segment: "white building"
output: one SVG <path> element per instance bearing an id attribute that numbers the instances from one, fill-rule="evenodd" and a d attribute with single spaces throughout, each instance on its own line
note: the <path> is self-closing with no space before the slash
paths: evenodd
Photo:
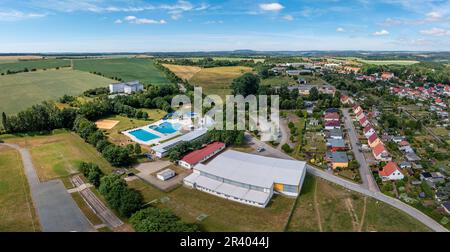
<path id="1" fill-rule="evenodd" d="M 255 155 L 229 150 L 224 152 L 206 164 L 197 164 L 193 169 L 193 173 L 183 180 L 185 185 L 226 199 L 258 207 L 265 207 L 269 202 L 274 192 L 290 196 L 296 196 L 300 193 L 306 172 L 306 163 L 301 161 L 280 159 Z"/>
<path id="2" fill-rule="evenodd" d="M 112 94 L 116 93 L 120 93 L 131 94 L 131 93 L 143 90 L 144 88 L 143 84 L 136 80 L 136 81 L 125 82 L 121 83 L 111 84 L 109 85 L 110 93 Z"/>
<path id="3" fill-rule="evenodd" d="M 404 178 L 404 176 L 402 172 L 400 170 L 396 163 L 391 161 L 382 168 L 384 169 L 380 171 L 379 174 L 383 181 L 394 180 L 400 180 Z"/>
<path id="4" fill-rule="evenodd" d="M 207 129 L 198 129 L 176 138 L 160 144 L 151 148 L 151 149 L 159 159 L 167 155 L 170 149 L 174 147 L 183 142 L 186 142 L 193 141 L 199 138 L 207 133 Z"/>
<path id="5" fill-rule="evenodd" d="M 158 173 L 157 174 L 157 178 L 160 180 L 165 181 L 175 176 L 175 172 L 173 170 L 169 169 L 166 169 Z"/>

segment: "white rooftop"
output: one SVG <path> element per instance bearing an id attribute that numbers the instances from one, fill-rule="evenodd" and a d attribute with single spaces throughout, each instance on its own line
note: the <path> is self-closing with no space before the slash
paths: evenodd
<path id="1" fill-rule="evenodd" d="M 267 157 L 229 150 L 219 155 L 207 164 L 197 164 L 193 169 L 201 171 L 220 177 L 238 182 L 270 189 L 274 183 L 278 183 L 290 185 L 299 185 L 302 177 L 306 170 L 305 165 L 307 164 L 303 161 L 289 160 Z"/>
<path id="2" fill-rule="evenodd" d="M 207 133 L 207 129 L 198 129 L 176 138 L 160 144 L 151 148 L 153 151 L 157 152 L 162 153 L 166 152 L 169 148 L 182 142 L 186 142 L 191 141 Z"/>

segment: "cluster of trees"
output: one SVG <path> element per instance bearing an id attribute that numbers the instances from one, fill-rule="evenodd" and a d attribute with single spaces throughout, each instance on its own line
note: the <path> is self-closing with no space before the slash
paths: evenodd
<path id="1" fill-rule="evenodd" d="M 417 83 L 423 84 L 422 79 L 425 79 L 430 82 L 450 84 L 450 68 L 445 65 L 441 63 L 425 62 L 420 63 L 411 65 L 375 65 L 367 64 L 362 67 L 362 72 L 366 74 L 370 74 L 379 73 L 385 71 L 393 72 L 396 76 L 403 80 L 410 79 Z"/>
<path id="2" fill-rule="evenodd" d="M 181 159 L 183 155 L 187 153 L 201 148 L 205 144 L 207 144 L 216 141 L 224 142 L 227 145 L 242 145 L 245 141 L 244 131 L 232 130 L 212 130 L 207 132 L 207 134 L 200 138 L 194 141 L 188 142 L 184 142 L 172 148 L 169 153 L 169 157 L 171 161 L 176 161 Z"/>
<path id="3" fill-rule="evenodd" d="M 104 174 L 101 170 L 98 165 L 93 163 L 81 162 L 78 168 L 81 173 L 86 177 L 91 184 L 98 188 L 100 184 L 100 181 Z"/>
<path id="4" fill-rule="evenodd" d="M 112 166 L 126 166 L 130 165 L 133 161 L 132 155 L 136 153 L 136 148 L 132 145 L 124 147 L 113 144 L 106 140 L 106 137 L 102 131 L 98 129 L 96 125 L 91 121 L 82 116 L 78 116 L 75 120 L 73 130 L 77 133 L 87 142 L 94 146 Z M 141 151 L 140 146 L 137 152 L 140 154 Z"/>
<path id="5" fill-rule="evenodd" d="M 189 59 L 187 58 L 169 59 L 165 59 L 159 60 L 160 63 L 165 64 L 187 65 L 188 66 L 197 66 L 205 68 L 219 67 L 230 66 L 244 66 L 253 67 L 255 64 L 254 60 L 251 59 L 247 60 L 232 60 L 214 59 L 210 57 L 206 57 L 208 58 L 203 58 L 196 60 Z"/>
<path id="6" fill-rule="evenodd" d="M 249 95 L 255 95 L 258 93 L 260 86 L 260 79 L 257 75 L 250 73 L 246 73 L 241 76 L 233 80 L 231 87 L 233 95 L 242 95 L 245 97 Z"/>
<path id="7" fill-rule="evenodd" d="M 165 74 L 167 79 L 172 83 L 175 84 L 177 84 L 184 81 L 180 78 L 178 76 L 158 62 L 159 63 L 155 63 L 155 66 Z"/>
<path id="8" fill-rule="evenodd" d="M 104 77 L 112 79 L 117 81 L 121 82 L 125 81 L 121 78 L 116 76 L 108 76 L 100 72 L 98 72 L 94 71 L 89 73 L 97 75 Z"/>
<path id="9" fill-rule="evenodd" d="M 102 95 L 105 95 L 109 93 L 109 88 L 107 87 L 98 87 L 100 88 L 95 88 L 84 91 L 83 94 L 84 96 L 91 97 Z"/>
<path id="10" fill-rule="evenodd" d="M 44 103 L 32 106 L 32 107 L 20 112 L 16 115 L 11 115 L 7 116 L 3 111 L 2 116 L 2 122 L 4 130 L 9 133 L 16 133 L 37 132 L 48 131 L 59 128 L 72 128 L 74 119 L 75 119 L 77 113 L 75 109 L 67 108 L 60 110 L 52 104 L 45 101 Z"/>
<path id="11" fill-rule="evenodd" d="M 160 209 L 152 207 L 140 210 L 132 215 L 130 218 L 130 222 L 134 229 L 138 232 L 196 232 L 200 231 L 199 227 L 195 224 L 189 224 L 185 223 L 177 216 L 173 214 L 170 210 L 166 209 Z"/>
<path id="12" fill-rule="evenodd" d="M 124 179 L 117 175 L 111 174 L 112 175 L 103 176 L 100 181 L 99 192 L 104 196 L 110 207 L 116 210 L 122 216 L 127 218 L 137 211 L 140 210 L 143 204 L 143 198 L 141 194 L 137 191 L 133 189 L 128 188 L 127 184 Z"/>
<path id="13" fill-rule="evenodd" d="M 66 104 L 70 103 L 74 101 L 75 101 L 76 98 L 73 96 L 71 96 L 66 94 L 62 96 L 59 100 L 59 102 Z"/>

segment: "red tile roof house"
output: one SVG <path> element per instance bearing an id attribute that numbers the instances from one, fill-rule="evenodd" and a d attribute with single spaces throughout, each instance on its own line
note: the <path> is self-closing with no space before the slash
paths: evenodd
<path id="1" fill-rule="evenodd" d="M 221 151 L 226 147 L 224 143 L 220 142 L 214 142 L 210 144 L 209 144 L 201 149 L 193 151 L 185 156 L 179 161 L 179 165 L 185 168 L 190 169 L 191 169 L 197 164 L 205 161 L 212 157 Z"/>
<path id="2" fill-rule="evenodd" d="M 379 171 L 379 175 L 382 179 L 383 181 L 394 180 L 400 180 L 404 178 L 404 176 L 395 162 L 390 161 L 389 163 L 385 165 L 381 171 Z"/>
<path id="3" fill-rule="evenodd" d="M 344 95 L 342 96 L 341 97 L 341 103 L 344 104 L 348 104 L 349 102 L 349 97 Z"/>
<path id="4" fill-rule="evenodd" d="M 326 113 L 324 117 L 324 120 L 327 121 L 339 121 L 340 119 L 340 118 L 339 114 L 334 112 L 335 113 Z"/>
<path id="5" fill-rule="evenodd" d="M 366 117 L 362 117 L 359 121 L 359 122 L 362 127 L 365 127 L 370 123 Z"/>
<path id="6" fill-rule="evenodd" d="M 368 139 L 368 143 L 371 148 L 375 147 L 380 141 L 381 143 L 381 141 L 376 133 L 372 134 Z"/>
<path id="7" fill-rule="evenodd" d="M 355 114 L 357 114 L 361 111 L 362 112 L 363 111 L 361 107 L 359 106 L 354 106 L 353 109 Z"/>
<path id="8" fill-rule="evenodd" d="M 325 128 L 326 130 L 330 130 L 335 129 L 333 128 L 339 129 L 341 128 L 340 123 L 339 121 L 329 121 L 325 123 Z"/>
<path id="9" fill-rule="evenodd" d="M 356 113 L 356 119 L 359 120 L 363 118 L 364 116 L 365 118 L 365 115 L 363 111 L 361 110 L 360 112 Z"/>
<path id="10" fill-rule="evenodd" d="M 365 137 L 368 138 L 373 134 L 376 133 L 371 124 L 368 124 L 363 130 Z"/>
<path id="11" fill-rule="evenodd" d="M 372 150 L 372 152 L 376 160 L 381 161 L 386 161 L 384 162 L 391 161 L 392 158 L 390 156 L 383 143 L 381 142 L 375 146 Z"/>

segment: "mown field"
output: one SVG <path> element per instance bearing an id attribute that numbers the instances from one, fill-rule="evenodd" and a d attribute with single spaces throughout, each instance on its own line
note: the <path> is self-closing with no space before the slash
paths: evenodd
<path id="1" fill-rule="evenodd" d="M 95 148 L 88 144 L 76 134 L 63 131 L 58 131 L 51 135 L 41 136 L 14 137 L 5 139 L 5 141 L 18 144 L 29 149 L 39 177 L 41 181 L 46 181 L 57 178 L 63 178 L 78 172 L 77 166 L 81 161 L 97 163 L 105 173 L 110 173 L 113 169 L 111 166 L 101 155 Z"/>
<path id="2" fill-rule="evenodd" d="M 164 73 L 157 69 L 151 59 L 141 58 L 112 58 L 108 59 L 92 59 L 74 60 L 74 69 L 89 72 L 95 72 L 100 73 L 107 77 L 112 78 L 116 77 L 126 81 L 139 80 L 145 84 L 163 85 L 170 84 Z"/>
<path id="3" fill-rule="evenodd" d="M 247 67 L 238 66 L 228 67 L 224 67 L 202 68 L 199 72 L 198 67 L 184 66 L 166 65 L 168 68 L 181 78 L 188 76 L 193 76 L 188 79 L 191 84 L 202 87 L 204 93 L 209 94 L 215 94 L 223 97 L 226 95 L 231 93 L 230 86 L 233 80 L 238 77 L 247 72 L 251 72 L 253 68 Z"/>
<path id="4" fill-rule="evenodd" d="M 20 155 L 16 150 L 0 146 L 0 232 L 32 232 L 39 231 L 40 227 L 31 198 L 30 192 L 25 174 L 24 172 Z"/>
<path id="5" fill-rule="evenodd" d="M 368 64 L 379 65 L 411 65 L 415 64 L 420 63 L 419 61 L 411 60 L 371 60 L 361 59 L 357 59 L 357 61 Z"/>
<path id="6" fill-rule="evenodd" d="M 21 71 L 25 69 L 26 67 L 28 70 L 35 69 L 48 69 L 60 67 L 70 67 L 71 63 L 70 64 L 70 60 L 58 59 L 51 59 L 39 60 L 41 59 L 33 60 L 24 60 L 16 61 L 11 59 L 10 57 L 8 61 L 6 57 L 4 62 L 0 60 L 0 73 L 6 73 L 8 70 L 13 71 Z"/>
<path id="7" fill-rule="evenodd" d="M 288 227 L 288 231 L 294 231 L 317 232 L 321 231 L 328 232 L 346 231 L 353 232 L 371 232 L 376 231 L 380 232 L 411 231 L 430 231 L 426 226 L 401 211 L 383 203 L 346 190 L 338 186 L 308 175 L 304 184 L 290 223 Z"/>
<path id="8" fill-rule="evenodd" d="M 60 69 L 58 70 L 52 70 L 31 72 L 0 76 L 0 112 L 12 113 L 16 113 L 33 105 L 48 100 L 61 98 L 64 94 L 75 95 L 79 94 L 88 89 L 98 87 L 105 87 L 114 82 L 113 80 L 81 71 L 66 69 Z"/>

